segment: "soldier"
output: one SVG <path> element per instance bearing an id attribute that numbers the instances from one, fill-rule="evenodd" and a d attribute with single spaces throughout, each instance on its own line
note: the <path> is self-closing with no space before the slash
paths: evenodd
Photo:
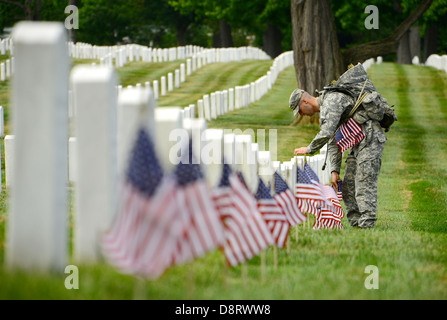
<path id="1" fill-rule="evenodd" d="M 360 228 L 373 228 L 376 220 L 378 176 L 381 167 L 382 153 L 387 139 L 383 130 L 373 112 L 367 112 L 363 107 L 354 113 L 353 117 L 363 129 L 365 137 L 358 145 L 351 147 L 347 157 L 344 178 L 342 184 L 342 192 L 347 212 L 347 217 L 350 224 Z M 342 154 L 333 137 L 337 129 L 343 122 L 349 118 L 349 114 L 355 103 L 354 97 L 344 93 L 330 90 L 321 94 L 317 99 L 302 89 L 295 89 L 290 97 L 289 107 L 293 110 L 295 117 L 298 113 L 302 116 L 310 116 L 319 111 L 320 123 L 321 128 L 319 132 L 308 146 L 294 149 L 295 155 L 313 154 L 328 142 L 328 153 L 331 166 L 331 183 L 337 191 L 337 183 L 340 179 L 340 173 Z M 365 99 L 365 105 L 375 103 L 374 96 Z"/>

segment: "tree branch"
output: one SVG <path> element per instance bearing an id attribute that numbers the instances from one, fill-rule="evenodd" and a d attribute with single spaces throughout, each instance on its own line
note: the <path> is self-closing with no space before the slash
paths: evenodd
<path id="1" fill-rule="evenodd" d="M 346 50 L 343 54 L 343 56 L 345 67 L 351 63 L 355 64 L 358 62 L 362 62 L 369 58 L 395 53 L 397 52 L 399 41 L 402 37 L 409 29 L 429 8 L 434 0 L 422 0 L 419 5 L 393 32 L 390 36 L 382 40 L 365 43 Z"/>
<path id="2" fill-rule="evenodd" d="M 21 3 L 16 1 L 4 0 L 0 0 L 0 2 L 2 2 L 8 4 L 17 6 L 23 10 L 25 10 L 25 6 Z"/>

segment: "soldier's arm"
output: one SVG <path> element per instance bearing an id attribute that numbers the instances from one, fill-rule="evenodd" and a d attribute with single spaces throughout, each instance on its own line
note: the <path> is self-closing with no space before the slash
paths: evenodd
<path id="1" fill-rule="evenodd" d="M 312 141 L 307 147 L 307 151 L 309 154 L 313 154 L 324 146 L 334 134 L 337 129 L 342 115 L 348 106 L 352 103 L 352 99 L 343 94 L 339 93 L 329 93 L 324 100 L 323 106 L 320 107 L 320 110 L 324 110 L 324 113 L 321 114 L 321 125 L 319 133 L 315 137 Z"/>
<path id="2" fill-rule="evenodd" d="M 328 148 L 327 153 L 328 151 L 329 160 L 331 164 L 331 171 L 335 171 L 340 174 L 342 158 L 342 154 L 339 148 L 336 144 L 334 139 L 328 143 Z"/>

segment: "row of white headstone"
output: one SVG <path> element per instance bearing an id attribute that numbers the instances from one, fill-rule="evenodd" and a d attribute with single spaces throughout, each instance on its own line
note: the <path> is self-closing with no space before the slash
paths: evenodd
<path id="1" fill-rule="evenodd" d="M 8 38 L 2 39 L 0 41 L 0 55 L 5 55 L 8 51 L 11 55 L 13 50 L 12 38 L 10 37 L 6 37 Z"/>
<path id="2" fill-rule="evenodd" d="M 249 84 L 207 94 L 197 101 L 197 104 L 191 104 L 185 107 L 185 117 L 190 118 L 196 118 L 196 108 L 198 118 L 204 118 L 209 121 L 236 109 L 243 108 L 260 99 L 271 89 L 276 80 L 279 73 L 289 66 L 293 65 L 293 51 L 288 51 L 276 57 L 269 71 L 257 80 Z M 180 87 L 181 83 L 185 82 L 187 77 L 208 63 L 224 62 L 231 61 L 241 61 L 238 59 L 265 59 L 266 55 L 261 49 L 244 47 L 240 48 L 206 49 L 186 60 L 186 64 L 181 62 L 180 68 L 176 69 L 174 73 L 170 72 L 167 76 L 161 76 L 160 80 L 153 80 L 152 87 L 150 82 L 145 82 L 145 87 L 151 87 L 153 91 L 155 100 L 158 100 L 160 96 L 165 96 L 169 93 Z M 210 57 L 224 57 L 226 56 L 230 57 L 225 59 L 215 59 Z M 200 55 L 207 58 L 201 60 Z M 121 85 L 118 90 L 122 90 Z M 141 86 L 141 83 L 135 86 Z"/>
<path id="3" fill-rule="evenodd" d="M 121 67 L 130 62 L 136 61 L 151 62 L 170 62 L 180 60 L 190 59 L 197 60 L 198 65 L 220 62 L 224 62 L 241 61 L 247 59 L 271 59 L 264 51 L 258 48 L 252 47 L 224 48 L 213 48 L 209 49 L 197 46 L 190 45 L 171 48 L 153 48 L 136 44 L 131 44 L 111 46 L 97 46 L 85 43 L 79 43 L 68 42 L 68 48 L 70 57 L 80 59 L 98 59 L 103 64 L 117 67 Z"/>
<path id="4" fill-rule="evenodd" d="M 12 58 L 6 60 L 5 62 L 1 62 L 0 65 L 0 81 L 2 81 L 2 82 L 7 80 L 10 79 L 14 71 L 14 57 L 10 57 Z"/>
<path id="5" fill-rule="evenodd" d="M 426 66 L 430 66 L 435 68 L 439 70 L 444 70 L 442 71 L 447 72 L 447 55 L 441 55 L 441 56 L 437 54 L 433 54 L 429 56 L 425 63 Z"/>
<path id="6" fill-rule="evenodd" d="M 276 80 L 278 74 L 287 67 L 293 64 L 293 53 L 290 51 L 280 55 L 276 58 L 267 74 L 250 84 L 208 94 L 197 102 L 198 117 L 210 120 L 233 110 L 248 106 L 251 103 L 258 100 L 269 91 Z M 180 87 L 182 83 L 186 81 L 186 78 L 210 61 L 210 63 L 214 63 L 215 59 L 205 60 L 198 60 L 195 54 L 192 58 L 187 58 L 186 63 L 181 63 L 179 69 L 176 69 L 174 73 L 170 72 L 167 76 L 161 76 L 160 83 L 157 79 L 152 82 L 152 87 L 150 82 L 145 82 L 145 87 L 153 89 L 155 101 L 161 96 L 165 96 L 169 93 Z M 236 57 L 247 59 L 264 58 L 264 54 L 259 54 L 260 50 L 256 48 L 252 48 L 253 54 L 235 54 Z M 185 107 L 185 118 L 196 118 L 196 105 L 192 104 Z M 70 92 L 69 111 L 70 117 L 76 113 L 71 102 L 71 94 Z M 247 47 L 232 49 L 226 52 L 247 52 Z M 220 52 L 215 49 L 210 49 L 209 52 Z M 135 87 L 141 87 L 142 83 L 137 83 Z M 122 89 L 122 85 L 118 85 L 118 90 Z M 217 49 L 221 51 L 226 49 Z"/>
<path id="7" fill-rule="evenodd" d="M 161 165 L 166 173 L 172 172 L 179 159 L 177 154 L 182 147 L 179 143 L 179 136 L 184 141 L 191 137 L 193 152 L 198 155 L 210 187 L 217 186 L 222 170 L 222 155 L 235 168 L 242 172 L 251 191 L 256 191 L 258 175 L 268 183 L 272 178 L 273 169 L 278 170 L 293 188 L 296 177 L 296 168 L 303 165 L 303 158 L 293 158 L 286 163 L 276 162 L 276 145 L 273 137 L 277 131 L 270 133 L 269 151 L 260 150 L 260 140 L 256 144 L 251 134 L 236 134 L 220 129 L 207 129 L 206 119 L 184 119 L 182 107 L 157 107 L 151 88 L 137 87 L 118 89 L 116 71 L 108 66 L 76 66 L 71 72 L 66 43 L 66 33 L 62 24 L 46 22 L 19 22 L 13 30 L 17 68 L 11 84 L 13 106 L 12 110 L 13 136 L 5 137 L 7 166 L 10 196 L 10 208 L 6 230 L 6 265 L 10 268 L 20 268 L 35 271 L 63 271 L 68 261 L 68 191 L 67 187 L 69 172 L 73 175 L 75 203 L 74 208 L 74 239 L 73 250 L 75 263 L 94 263 L 101 259 L 99 242 L 101 235 L 111 224 L 117 209 L 118 187 L 124 177 L 129 155 L 139 126 L 146 128 L 154 143 Z M 68 87 L 72 90 L 74 104 L 77 111 L 74 120 L 76 131 L 75 137 L 68 138 Z M 313 157 L 307 160 L 317 171 L 321 162 Z"/>
<path id="8" fill-rule="evenodd" d="M 207 94 L 197 101 L 198 118 L 203 118 L 209 121 L 227 113 L 227 112 L 246 107 L 262 98 L 272 87 L 276 81 L 278 74 L 286 68 L 293 65 L 293 51 L 288 51 L 276 57 L 268 73 L 257 80 L 249 84 Z"/>
<path id="9" fill-rule="evenodd" d="M 14 58 L 12 57 L 13 49 L 12 39 L 9 36 L 8 38 L 2 39 L 0 42 L 0 55 L 6 55 L 8 52 L 11 57 L 11 58 L 6 60 L 5 62 L 1 62 L 0 65 L 0 81 L 5 81 L 9 79 L 13 73 L 14 69 Z"/>

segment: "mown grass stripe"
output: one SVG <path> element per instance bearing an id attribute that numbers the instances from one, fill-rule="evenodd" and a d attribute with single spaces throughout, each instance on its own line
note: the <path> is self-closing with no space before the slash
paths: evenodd
<path id="1" fill-rule="evenodd" d="M 443 107 L 439 100 L 445 100 L 436 96 L 436 92 L 441 91 L 439 85 L 443 83 L 443 75 L 430 68 L 422 68 L 415 66 L 401 67 L 402 76 L 408 80 L 407 92 L 404 94 L 409 97 L 407 112 L 411 114 L 414 121 L 407 123 L 412 130 L 408 132 L 407 156 L 406 161 L 413 172 L 415 181 L 408 186 L 413 195 L 410 208 L 413 229 L 431 232 L 447 232 L 447 195 L 445 188 L 445 179 L 447 175 L 447 158 L 445 141 L 439 139 L 440 131 L 446 133 L 444 115 L 442 111 Z"/>
<path id="2" fill-rule="evenodd" d="M 248 60 L 239 62 L 225 63 L 216 63 L 207 65 L 198 70 L 190 76 L 186 78 L 185 82 L 181 83 L 180 88 L 175 88 L 173 92 L 169 92 L 167 95 L 160 98 L 157 104 L 160 106 L 179 106 L 183 107 L 192 104 L 197 104 L 198 100 L 203 98 L 204 95 L 209 94 L 213 92 L 227 90 L 236 86 L 248 84 L 255 81 L 266 74 L 272 64 L 272 60 Z"/>

